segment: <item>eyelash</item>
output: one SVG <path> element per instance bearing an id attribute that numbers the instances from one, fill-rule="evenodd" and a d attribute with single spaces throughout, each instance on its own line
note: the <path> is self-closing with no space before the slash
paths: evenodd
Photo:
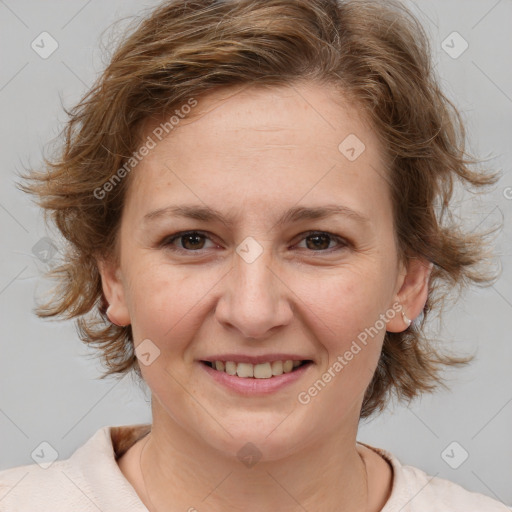
<path id="1" fill-rule="evenodd" d="M 179 247 L 173 247 L 173 242 L 178 239 L 193 235 L 199 235 L 211 240 L 207 233 L 203 231 L 186 231 L 184 232 L 179 232 L 169 236 L 166 236 L 162 241 L 160 245 L 170 250 L 180 253 L 200 253 L 208 249 L 189 250 Z M 309 231 L 302 234 L 301 241 L 311 236 L 317 235 L 323 235 L 329 237 L 330 239 L 339 243 L 340 247 L 332 249 L 318 250 L 311 250 L 308 252 L 317 253 L 330 253 L 351 247 L 351 243 L 347 240 L 331 233 L 320 231 Z"/>

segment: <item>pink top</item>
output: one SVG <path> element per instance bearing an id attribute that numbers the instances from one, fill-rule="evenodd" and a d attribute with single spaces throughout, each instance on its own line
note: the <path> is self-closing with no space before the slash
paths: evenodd
<path id="1" fill-rule="evenodd" d="M 102 427 L 68 459 L 55 461 L 45 468 L 37 464 L 26 465 L 0 471 L 0 512 L 108 512 L 113 511 L 148 512 L 135 491 L 118 467 L 116 460 L 131 446 L 150 431 L 151 424 Z M 509 507 L 482 494 L 472 492 L 448 480 L 430 476 L 420 469 L 407 465 L 402 465 L 398 459 L 385 450 L 360 443 L 375 451 L 391 463 L 393 470 L 393 481 L 391 494 L 382 512 L 510 512 Z"/>

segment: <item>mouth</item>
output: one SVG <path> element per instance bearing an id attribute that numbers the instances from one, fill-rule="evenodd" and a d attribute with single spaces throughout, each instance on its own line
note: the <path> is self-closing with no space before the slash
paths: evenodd
<path id="1" fill-rule="evenodd" d="M 244 362 L 224 361 L 204 361 L 203 359 L 202 364 L 219 372 L 238 377 L 248 379 L 271 379 L 287 373 L 292 373 L 305 366 L 313 364 L 313 360 L 288 360 L 265 362 L 257 364 L 253 364 Z"/>

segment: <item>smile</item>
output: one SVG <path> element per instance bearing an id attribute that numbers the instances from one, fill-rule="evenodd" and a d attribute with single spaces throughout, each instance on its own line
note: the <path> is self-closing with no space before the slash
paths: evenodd
<path id="1" fill-rule="evenodd" d="M 246 363 L 237 363 L 233 361 L 201 361 L 206 365 L 215 370 L 226 373 L 229 375 L 244 378 L 265 379 L 269 379 L 273 377 L 279 376 L 285 373 L 290 373 L 294 371 L 298 368 L 312 362 L 308 360 L 301 361 L 299 360 L 287 360 L 283 361 L 275 361 L 256 364 Z"/>

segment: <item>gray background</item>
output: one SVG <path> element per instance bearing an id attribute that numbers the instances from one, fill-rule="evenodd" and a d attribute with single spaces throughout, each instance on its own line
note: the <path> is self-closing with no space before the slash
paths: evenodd
<path id="1" fill-rule="evenodd" d="M 3 333 L 0 351 L 0 469 L 34 462 L 30 454 L 45 440 L 57 450 L 59 458 L 67 458 L 101 426 L 150 422 L 149 392 L 136 386 L 132 378 L 97 380 L 101 370 L 93 352 L 80 342 L 71 322 L 40 321 L 32 312 L 35 296 L 47 287 L 42 273 L 58 259 L 58 254 L 40 252 L 46 236 L 56 241 L 56 235 L 45 229 L 41 213 L 13 184 L 15 172 L 39 163 L 43 149 L 57 134 L 66 118 L 60 105 L 73 106 L 104 66 L 99 36 L 115 19 L 136 14 L 157 2 L 127 0 L 0 1 L 0 59 L 1 162 L 0 215 L 1 235 L 0 308 Z M 463 301 L 446 313 L 442 326 L 442 338 L 450 347 L 464 351 L 477 350 L 477 359 L 470 367 L 449 372 L 450 390 L 426 396 L 409 406 L 394 406 L 378 418 L 361 425 L 359 440 L 390 450 L 402 461 L 512 505 L 512 397 L 510 323 L 512 312 L 512 263 L 511 258 L 512 178 L 510 149 L 512 130 L 512 99 L 511 42 L 512 4 L 510 0 L 407 1 L 425 25 L 432 40 L 436 69 L 447 94 L 463 112 L 471 151 L 488 160 L 488 165 L 505 171 L 501 182 L 481 201 L 462 200 L 460 206 L 468 225 L 481 228 L 505 218 L 505 227 L 496 244 L 502 267 L 502 276 L 492 288 L 471 290 Z M 60 45 L 53 54 L 44 60 L 30 46 L 43 30 L 49 33 Z M 443 41 L 456 30 L 470 46 L 455 59 L 443 49 Z M 453 52 L 461 50 L 461 39 L 446 39 Z M 464 449 L 470 456 L 456 469 L 450 468 L 462 459 Z M 454 440 L 457 444 L 448 448 L 449 459 L 441 455 Z"/>

